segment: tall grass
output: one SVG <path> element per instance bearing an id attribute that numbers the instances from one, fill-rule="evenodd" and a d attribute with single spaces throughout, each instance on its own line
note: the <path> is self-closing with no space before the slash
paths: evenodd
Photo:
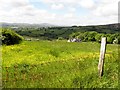
<path id="1" fill-rule="evenodd" d="M 118 86 L 118 45 L 107 45 L 107 49 L 105 59 L 105 63 L 104 74 L 101 80 L 98 76 L 98 72 L 97 68 L 99 57 L 100 44 L 91 42 L 84 43 L 86 42 L 80 43 L 69 43 L 65 41 L 51 41 L 53 42 L 47 41 L 26 41 L 21 44 L 17 45 L 5 46 L 3 46 L 3 52 L 2 50 L 3 56 L 3 87 L 8 88 L 117 88 Z"/>

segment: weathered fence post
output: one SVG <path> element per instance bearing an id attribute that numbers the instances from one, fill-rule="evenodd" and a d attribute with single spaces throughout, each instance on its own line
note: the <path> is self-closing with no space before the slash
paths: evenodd
<path id="1" fill-rule="evenodd" d="M 101 43 L 100 56 L 98 66 L 98 72 L 100 77 L 103 75 L 104 63 L 105 54 L 106 50 L 106 37 L 104 37 L 101 39 Z"/>

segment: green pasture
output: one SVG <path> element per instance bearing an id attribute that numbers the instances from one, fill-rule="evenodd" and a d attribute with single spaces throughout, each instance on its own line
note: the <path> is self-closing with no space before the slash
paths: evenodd
<path id="1" fill-rule="evenodd" d="M 2 48 L 2 59 L 3 57 L 2 64 L 2 76 L 3 87 L 6 88 L 117 88 L 118 86 L 118 45 L 112 44 L 108 44 L 107 46 L 105 58 L 104 70 L 104 74 L 100 80 L 100 77 L 99 79 L 97 66 L 98 66 L 100 48 L 100 44 L 95 42 L 73 42 L 73 43 L 65 41 L 49 41 L 46 40 L 42 41 L 25 41 L 20 44 L 13 45 L 7 46 L 3 45 Z"/>

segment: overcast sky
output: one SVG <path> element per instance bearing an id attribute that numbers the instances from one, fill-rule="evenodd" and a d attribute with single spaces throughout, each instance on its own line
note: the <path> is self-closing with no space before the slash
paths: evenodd
<path id="1" fill-rule="evenodd" d="M 118 1 L 120 0 L 0 0 L 0 22 L 20 23 L 48 23 L 58 25 L 93 25 L 104 24 L 117 23 L 118 21 Z"/>

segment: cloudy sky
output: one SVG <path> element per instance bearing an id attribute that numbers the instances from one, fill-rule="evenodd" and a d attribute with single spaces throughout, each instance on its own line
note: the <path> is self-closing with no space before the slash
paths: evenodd
<path id="1" fill-rule="evenodd" d="M 0 22 L 20 23 L 48 23 L 58 25 L 93 25 L 104 24 L 117 23 L 118 21 L 118 1 L 120 0 L 0 0 Z"/>

